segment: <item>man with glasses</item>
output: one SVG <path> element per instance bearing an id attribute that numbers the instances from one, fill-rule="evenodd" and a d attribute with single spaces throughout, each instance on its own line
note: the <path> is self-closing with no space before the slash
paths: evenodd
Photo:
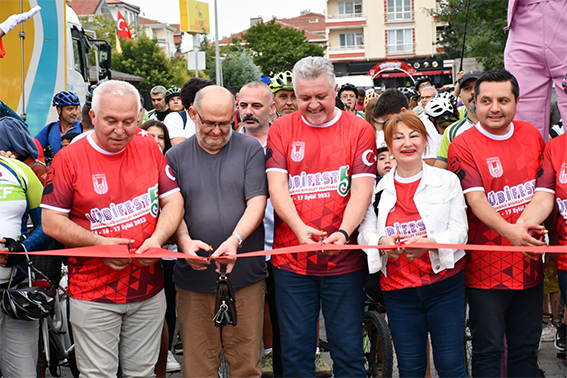
<path id="1" fill-rule="evenodd" d="M 358 96 L 358 90 L 354 85 L 347 83 L 340 87 L 338 91 L 337 97 L 344 103 L 344 111 L 354 114 L 362 118 L 364 118 L 362 113 L 358 112 L 356 109 L 357 100 Z"/>
<path id="2" fill-rule="evenodd" d="M 176 262 L 173 278 L 177 288 L 179 330 L 184 344 L 183 377 L 208 377 L 218 375 L 219 358 L 223 350 L 229 365 L 231 376 L 261 377 L 261 347 L 265 292 L 266 264 L 263 256 L 235 260 L 236 253 L 264 250 L 264 228 L 262 224 L 267 196 L 267 184 L 265 172 L 264 153 L 261 145 L 254 139 L 235 132 L 231 128 L 235 110 L 235 99 L 229 91 L 219 86 L 208 86 L 197 92 L 194 103 L 189 109 L 189 115 L 195 123 L 195 135 L 169 150 L 166 157 L 176 178 L 185 201 L 185 216 L 175 236 L 179 250 L 191 256 L 185 260 L 180 259 Z M 221 256 L 229 257 L 221 262 L 227 265 L 227 272 L 235 292 L 238 322 L 236 327 L 223 327 L 222 336 L 212 320 L 215 313 L 215 288 L 220 266 L 220 260 L 212 261 Z"/>

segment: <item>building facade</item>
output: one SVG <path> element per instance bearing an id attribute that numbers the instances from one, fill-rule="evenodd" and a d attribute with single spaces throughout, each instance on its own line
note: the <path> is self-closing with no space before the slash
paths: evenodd
<path id="1" fill-rule="evenodd" d="M 436 85 L 440 86 L 452 82 L 452 69 L 443 67 L 443 62 L 436 59 L 435 55 L 438 51 L 436 46 L 438 25 L 431 13 L 438 7 L 441 0 L 328 0 L 326 11 L 326 29 L 328 44 L 327 57 L 333 62 L 337 76 L 366 75 L 374 76 L 375 87 L 395 87 L 413 85 L 410 75 L 414 78 L 425 75 L 430 76 Z"/>

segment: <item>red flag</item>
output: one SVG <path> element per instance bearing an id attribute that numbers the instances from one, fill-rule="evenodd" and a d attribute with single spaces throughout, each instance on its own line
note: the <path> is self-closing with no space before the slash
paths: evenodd
<path id="1" fill-rule="evenodd" d="M 121 37 L 125 39 L 125 40 L 129 40 L 133 38 L 132 37 L 130 31 L 126 22 L 123 16 L 119 10 L 118 12 L 117 33 L 119 37 Z"/>

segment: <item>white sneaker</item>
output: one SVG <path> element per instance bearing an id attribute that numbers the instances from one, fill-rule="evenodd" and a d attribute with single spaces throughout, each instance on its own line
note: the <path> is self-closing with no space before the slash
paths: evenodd
<path id="1" fill-rule="evenodd" d="M 181 371 L 181 366 L 176 359 L 171 351 L 168 351 L 167 363 L 166 372 L 170 373 L 171 372 L 176 372 Z"/>
<path id="2" fill-rule="evenodd" d="M 541 337 L 541 341 L 544 342 L 550 342 L 554 340 L 557 330 L 552 321 L 549 321 L 546 326 L 543 327 Z"/>

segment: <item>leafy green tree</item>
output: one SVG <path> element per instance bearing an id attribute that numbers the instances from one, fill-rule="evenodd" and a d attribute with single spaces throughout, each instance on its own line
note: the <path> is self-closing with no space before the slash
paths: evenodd
<path id="1" fill-rule="evenodd" d="M 242 51 L 229 52 L 223 60 L 222 58 L 222 67 L 223 85 L 226 87 L 231 87 L 237 90 L 247 83 L 252 81 L 259 80 L 261 73 L 260 68 L 254 64 L 252 57 L 249 51 L 241 50 Z"/>
<path id="2" fill-rule="evenodd" d="M 504 28 L 507 22 L 507 2 L 500 0 L 470 0 L 468 23 L 466 34 L 464 57 L 477 57 L 486 69 L 497 68 L 504 68 L 503 55 L 507 37 Z M 460 59 L 466 20 L 467 0 L 447 0 L 441 2 L 438 11 L 431 11 L 433 16 L 438 16 L 438 22 L 447 26 L 439 33 L 439 47 L 443 47 L 445 52 L 439 55 L 439 59 Z"/>
<path id="3" fill-rule="evenodd" d="M 260 67 L 262 73 L 269 76 L 282 71 L 291 70 L 296 62 L 307 56 L 324 56 L 325 47 L 307 41 L 304 31 L 300 31 L 296 29 L 283 27 L 273 19 L 266 23 L 259 23 L 249 29 L 242 37 L 247 42 L 247 46 L 253 53 L 253 59 L 255 64 Z"/>

